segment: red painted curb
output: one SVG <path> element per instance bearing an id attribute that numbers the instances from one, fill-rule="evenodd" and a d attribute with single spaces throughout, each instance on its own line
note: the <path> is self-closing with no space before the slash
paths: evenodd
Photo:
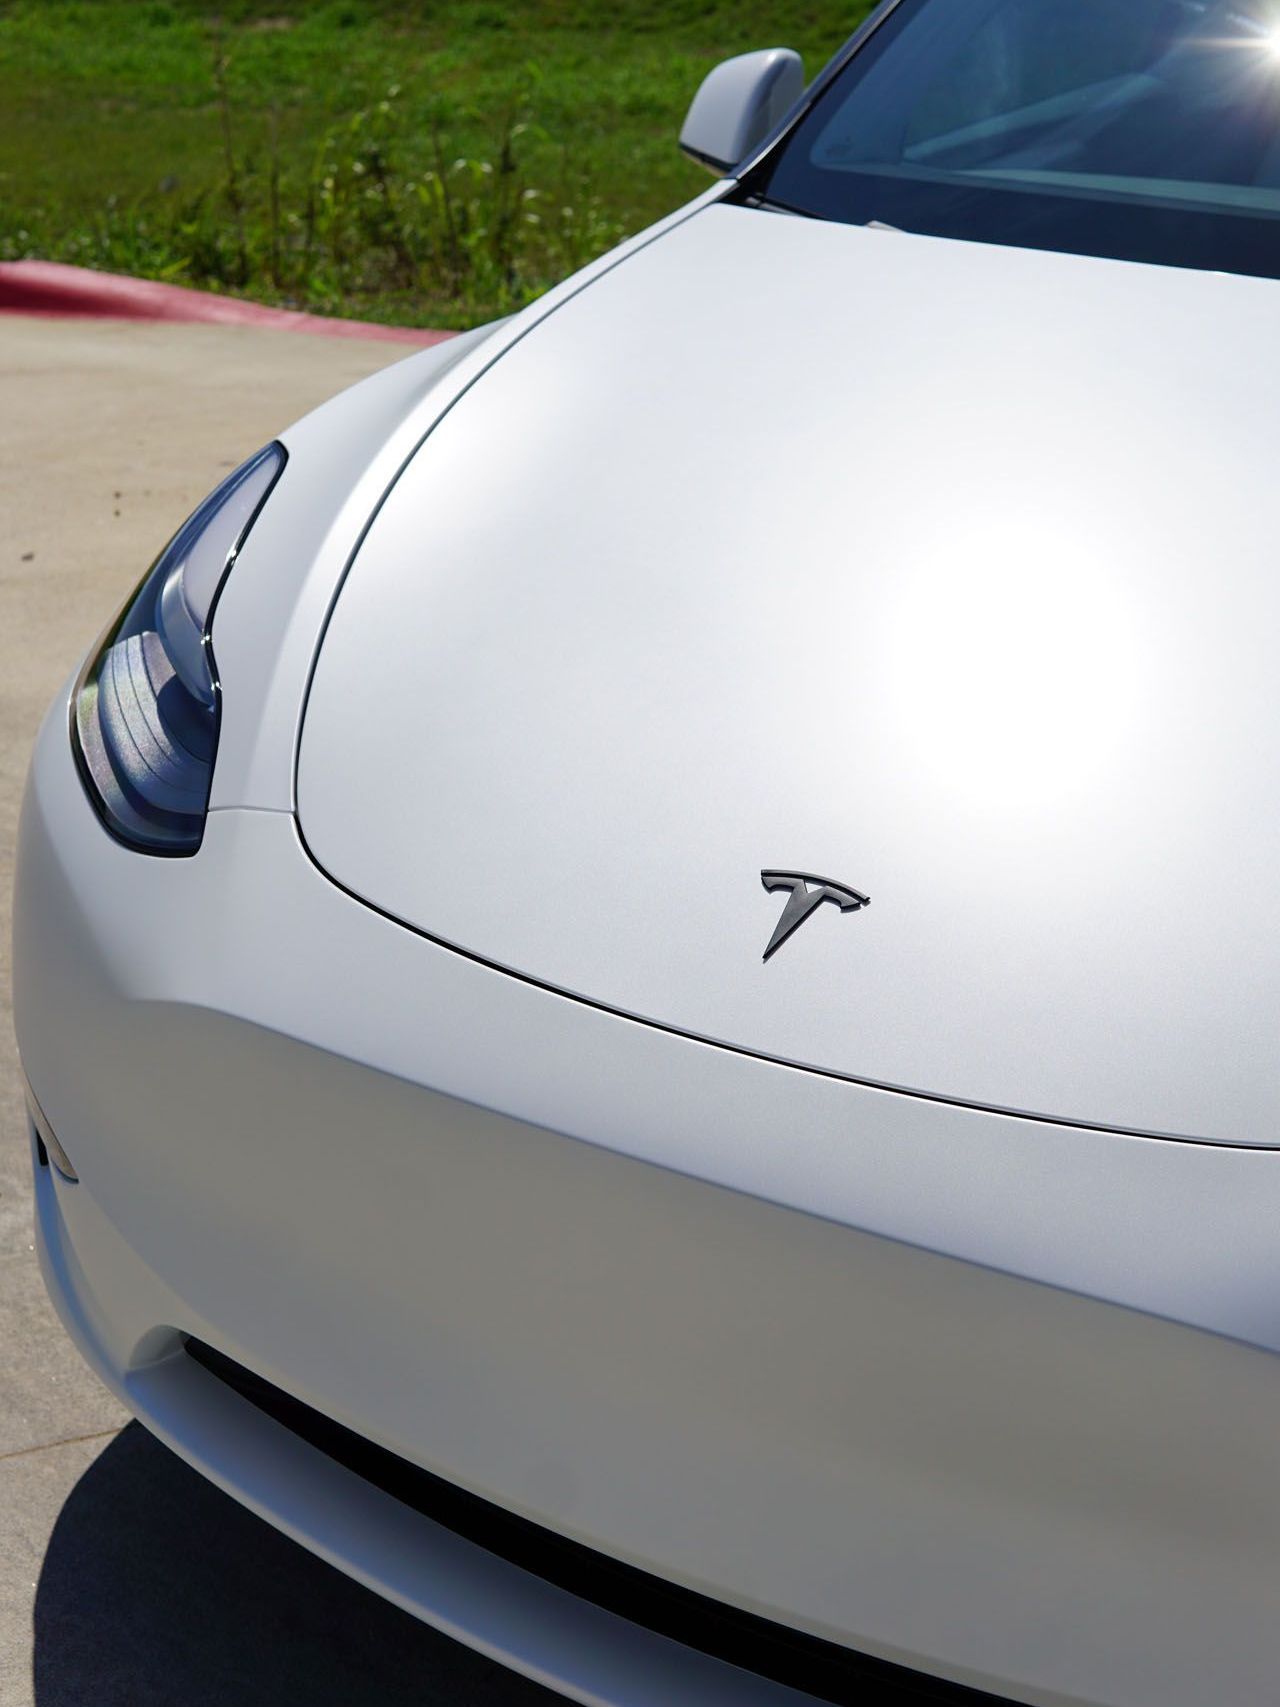
<path id="1" fill-rule="evenodd" d="M 55 262 L 28 260 L 0 264 L 0 312 L 168 322 L 258 326 L 342 338 L 376 339 L 425 347 L 455 335 L 447 331 L 391 326 L 323 316 L 259 304 L 166 283 L 103 272 Z"/>

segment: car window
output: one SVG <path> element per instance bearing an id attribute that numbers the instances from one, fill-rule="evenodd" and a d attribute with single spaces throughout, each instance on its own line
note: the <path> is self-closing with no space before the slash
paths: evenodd
<path id="1" fill-rule="evenodd" d="M 848 64 L 758 175 L 767 198 L 823 217 L 890 224 L 949 236 L 1277 275 L 1280 205 L 1280 3 L 1276 0 L 904 0 Z"/>
<path id="2" fill-rule="evenodd" d="M 1160 19 L 1168 10 L 1165 0 L 1154 0 L 1116 12 L 1114 0 L 1076 0 L 1075 5 L 1044 10 L 1021 0 L 1008 0 L 969 22 L 968 32 L 922 79 L 922 86 L 907 112 L 902 146 L 905 157 L 929 154 L 928 146 L 982 127 L 991 139 L 1018 128 L 1015 115 L 1026 115 L 1022 123 L 1034 123 L 1033 115 L 1068 97 L 1076 108 L 1101 97 L 1148 59 L 1153 45 L 1158 44 Z"/>

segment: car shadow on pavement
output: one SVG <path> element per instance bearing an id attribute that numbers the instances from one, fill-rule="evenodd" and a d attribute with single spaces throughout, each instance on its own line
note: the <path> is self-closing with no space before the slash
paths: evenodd
<path id="1" fill-rule="evenodd" d="M 513 1675 L 434 1631 L 319 1560 L 209 1484 L 134 1422 L 109 1444 L 75 1486 L 54 1526 L 38 1584 L 34 1617 L 34 1696 L 37 1707 L 310 1707 L 408 1707 L 563 1707 L 562 1698 Z"/>

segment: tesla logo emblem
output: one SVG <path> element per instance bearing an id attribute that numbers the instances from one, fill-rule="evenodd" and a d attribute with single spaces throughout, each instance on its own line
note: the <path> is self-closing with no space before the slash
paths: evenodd
<path id="1" fill-rule="evenodd" d="M 766 962 L 823 902 L 833 902 L 843 912 L 856 911 L 869 905 L 869 897 L 851 888 L 805 873 L 765 870 L 760 874 L 765 891 L 789 890 L 789 898 L 762 957 Z"/>

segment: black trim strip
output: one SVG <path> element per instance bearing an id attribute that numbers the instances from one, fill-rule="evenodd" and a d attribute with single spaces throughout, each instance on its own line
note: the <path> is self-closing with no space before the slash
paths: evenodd
<path id="1" fill-rule="evenodd" d="M 777 124 L 747 156 L 731 168 L 726 175 L 749 190 L 747 182 L 791 133 L 854 56 L 904 0 L 881 0 L 819 72 Z"/>
<path id="2" fill-rule="evenodd" d="M 627 1565 L 533 1523 L 394 1455 L 289 1395 L 196 1339 L 187 1339 L 184 1351 L 194 1362 L 310 1446 L 425 1517 L 500 1558 L 589 1603 L 712 1658 L 841 1707 L 865 1707 L 872 1701 L 891 1707 L 998 1707 L 1003 1699 L 856 1652 L 731 1607 Z"/>

